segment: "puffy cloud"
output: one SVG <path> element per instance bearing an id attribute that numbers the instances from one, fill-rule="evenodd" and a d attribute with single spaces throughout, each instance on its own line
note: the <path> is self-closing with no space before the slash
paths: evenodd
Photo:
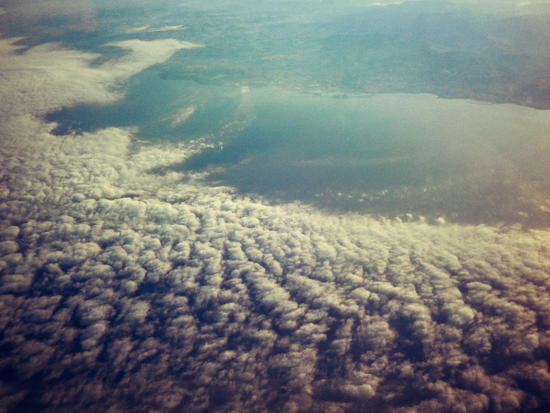
<path id="1" fill-rule="evenodd" d="M 145 26 L 137 27 L 125 30 L 127 34 L 139 33 L 150 33 L 161 32 L 180 31 L 185 29 L 183 25 L 167 25 L 159 27 L 152 27 L 148 25 Z M 183 117 L 188 117 L 187 115 Z M 180 121 L 176 123 L 181 123 Z"/>
<path id="2" fill-rule="evenodd" d="M 21 400 L 43 404 L 45 412 L 76 409 L 223 411 L 302 410 L 340 411 L 379 408 L 400 411 L 468 411 L 545 409 L 550 406 L 547 355 L 550 350 L 550 232 L 510 228 L 405 222 L 361 216 L 330 216 L 297 204 L 271 205 L 235 194 L 230 188 L 205 187 L 180 173 L 152 176 L 146 171 L 183 159 L 200 149 L 200 144 L 129 148 L 135 143 L 131 130 L 112 128 L 79 136 L 53 137 L 39 116 L 46 110 L 81 101 L 112 102 L 110 87 L 152 63 L 166 59 L 183 44 L 171 41 L 149 44 L 133 41 L 119 45 L 130 50 L 126 57 L 91 69 L 90 55 L 46 45 L 16 56 L 10 43 L 4 43 L 1 67 L 16 69 L 0 87 L 1 102 L 13 100 L 13 107 L 3 109 L 1 133 L 8 138 L 0 150 L 1 174 L 0 289 L 1 369 L 14 379 L 0 384 L 0 405 L 16 409 Z M 66 88 L 59 87 L 62 79 L 69 81 Z"/>
<path id="3" fill-rule="evenodd" d="M 32 274 L 4 274 L 1 279 L 0 291 L 3 293 L 24 293 L 30 289 L 33 281 L 33 277 Z"/>
<path id="4" fill-rule="evenodd" d="M 20 55 L 15 56 L 12 52 L 18 49 L 9 40 L 3 39 L 0 44 L 2 80 L 0 84 L 0 95 L 12 104 L 2 106 L 2 118 L 10 116 L 24 116 L 28 113 L 36 115 L 78 103 L 88 103 L 105 104 L 120 98 L 120 94 L 113 87 L 131 76 L 156 63 L 167 60 L 176 50 L 197 47 L 191 43 L 168 39 L 151 41 L 127 40 L 109 44 L 127 51 L 124 56 L 114 60 L 110 60 L 98 66 L 93 66 L 92 62 L 100 55 L 67 49 L 58 44 L 45 44 L 34 47 Z"/>
<path id="5" fill-rule="evenodd" d="M 0 239 L 3 240 L 7 240 L 7 241 L 16 239 L 20 232 L 20 231 L 19 227 L 15 226 L 10 226 L 6 228 L 5 228 L 0 231 Z"/>

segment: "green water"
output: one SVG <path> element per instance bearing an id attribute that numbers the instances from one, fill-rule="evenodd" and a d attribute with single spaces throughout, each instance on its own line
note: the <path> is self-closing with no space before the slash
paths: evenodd
<path id="1" fill-rule="evenodd" d="M 265 87 L 241 93 L 239 108 L 246 111 L 248 117 L 243 127 L 219 140 L 224 144 L 206 150 L 174 168 L 180 170 L 209 172 L 207 179 L 210 183 L 234 186 L 244 193 L 256 193 L 281 201 L 300 200 L 327 209 L 398 215 L 409 213 L 469 222 L 510 221 L 546 222 L 546 214 L 543 210 L 549 181 L 543 172 L 548 164 L 550 120 L 550 113 L 513 105 L 488 105 L 465 100 L 447 100 L 428 95 L 384 95 L 353 97 L 315 96 Z"/>
<path id="2" fill-rule="evenodd" d="M 162 68 L 152 68 L 131 79 L 125 99 L 110 107 L 83 106 L 62 111 L 52 116 L 67 130 L 93 130 L 109 126 L 138 126 L 140 138 L 158 142 L 180 142 L 201 137 L 214 145 L 182 163 L 172 165 L 167 168 L 185 172 L 206 172 L 205 180 L 208 184 L 232 186 L 244 194 L 259 194 L 275 202 L 301 201 L 330 211 L 348 211 L 389 216 L 425 216 L 463 222 L 519 222 L 536 226 L 549 223 L 546 198 L 550 185 L 545 172 L 550 161 L 550 112 L 513 105 L 487 104 L 460 99 L 441 99 L 427 94 L 405 94 L 353 95 L 310 93 L 285 88 L 218 85 L 204 85 L 191 81 L 162 79 Z"/>
<path id="3" fill-rule="evenodd" d="M 463 99 L 522 103 L 546 108 L 545 75 L 541 51 L 526 50 L 506 30 L 526 24 L 523 17 L 486 20 L 450 6 L 407 3 L 396 7 L 340 8 L 332 14 L 330 5 L 299 8 L 289 3 L 268 9 L 251 7 L 234 9 L 224 2 L 206 6 L 189 3 L 186 7 L 157 10 L 156 20 L 139 13 L 128 15 L 128 27 L 182 25 L 186 30 L 167 33 L 124 34 L 107 24 L 119 15 L 106 11 L 94 36 L 56 38 L 79 48 L 105 52 L 104 59 L 117 58 L 117 52 L 102 46 L 110 41 L 136 37 L 146 40 L 167 36 L 203 44 L 203 48 L 179 51 L 171 60 L 141 72 L 120 87 L 126 92 L 122 101 L 108 107 L 78 106 L 47 115 L 49 120 L 58 122 L 57 134 L 88 131 L 114 126 L 136 126 L 138 138 L 162 144 L 202 138 L 215 146 L 169 169 L 188 172 L 204 171 L 206 184 L 231 186 L 244 194 L 259 194 L 274 202 L 300 201 L 328 210 L 379 214 L 384 216 L 423 215 L 467 222 L 519 222 L 535 226 L 550 224 L 546 196 L 550 190 L 548 175 L 549 125 L 547 112 L 509 104 L 482 104 Z M 503 42 L 495 46 L 495 32 Z M 426 92 L 453 99 L 439 99 Z"/>

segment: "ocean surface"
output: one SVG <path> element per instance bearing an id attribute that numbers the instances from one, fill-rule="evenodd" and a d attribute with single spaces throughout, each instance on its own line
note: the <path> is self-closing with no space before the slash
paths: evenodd
<path id="1" fill-rule="evenodd" d="M 550 188 L 550 181 L 544 172 L 549 160 L 550 112 L 511 104 L 492 104 L 463 99 L 447 99 L 428 94 L 386 94 L 360 95 L 310 93 L 271 87 L 201 85 L 191 81 L 164 80 L 157 69 L 149 69 L 131 79 L 124 99 L 112 106 L 98 107 L 83 105 L 50 114 L 48 119 L 59 123 L 54 133 L 89 132 L 110 126 L 139 126 L 139 138 L 153 142 L 180 142 L 202 139 L 211 146 L 191 158 L 157 172 L 172 170 L 206 173 L 203 180 L 211 185 L 231 186 L 245 194 L 258 194 L 277 202 L 300 201 L 328 210 L 388 216 L 442 218 L 449 221 L 473 223 L 523 223 L 530 226 L 543 226 L 549 223 L 546 211 L 549 203 L 542 194 Z"/>

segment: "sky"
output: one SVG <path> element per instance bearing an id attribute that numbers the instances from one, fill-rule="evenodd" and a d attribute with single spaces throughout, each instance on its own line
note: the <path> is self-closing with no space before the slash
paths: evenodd
<path id="1" fill-rule="evenodd" d="M 310 412 L 541 412 L 550 409 L 550 203 L 548 173 L 550 113 L 544 95 L 548 77 L 544 69 L 549 50 L 533 42 L 546 36 L 546 2 L 458 2 L 442 5 L 431 2 L 333 2 L 325 9 L 314 2 L 274 10 L 267 2 L 252 7 L 246 2 L 143 2 L 0 1 L 0 229 L 0 412 L 39 411 Z M 426 31 L 410 20 L 421 21 L 434 22 Z"/>

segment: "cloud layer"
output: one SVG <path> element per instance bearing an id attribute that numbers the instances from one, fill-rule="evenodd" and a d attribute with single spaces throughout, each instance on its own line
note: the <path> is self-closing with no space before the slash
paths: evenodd
<path id="1" fill-rule="evenodd" d="M 421 221 L 378 220 L 364 216 L 328 216 L 296 204 L 276 206 L 234 194 L 229 188 L 203 186 L 179 172 L 155 177 L 146 171 L 184 160 L 203 147 L 200 141 L 178 146 L 135 145 L 131 130 L 112 128 L 78 136 L 53 136 L 49 125 L 40 120 L 46 111 L 81 102 L 110 102 L 121 94 L 112 88 L 146 66 L 163 61 L 186 44 L 170 40 L 151 43 L 132 41 L 119 44 L 130 52 L 122 60 L 92 67 L 95 56 L 49 44 L 17 56 L 7 41 L 2 44 L 0 101 L 14 103 L 2 106 L 0 162 L 0 308 L 0 411 L 21 408 L 49 411 L 330 411 L 401 411 L 464 412 L 540 410 L 550 408 L 548 358 L 550 351 L 550 232 L 481 226 L 431 225 Z"/>

